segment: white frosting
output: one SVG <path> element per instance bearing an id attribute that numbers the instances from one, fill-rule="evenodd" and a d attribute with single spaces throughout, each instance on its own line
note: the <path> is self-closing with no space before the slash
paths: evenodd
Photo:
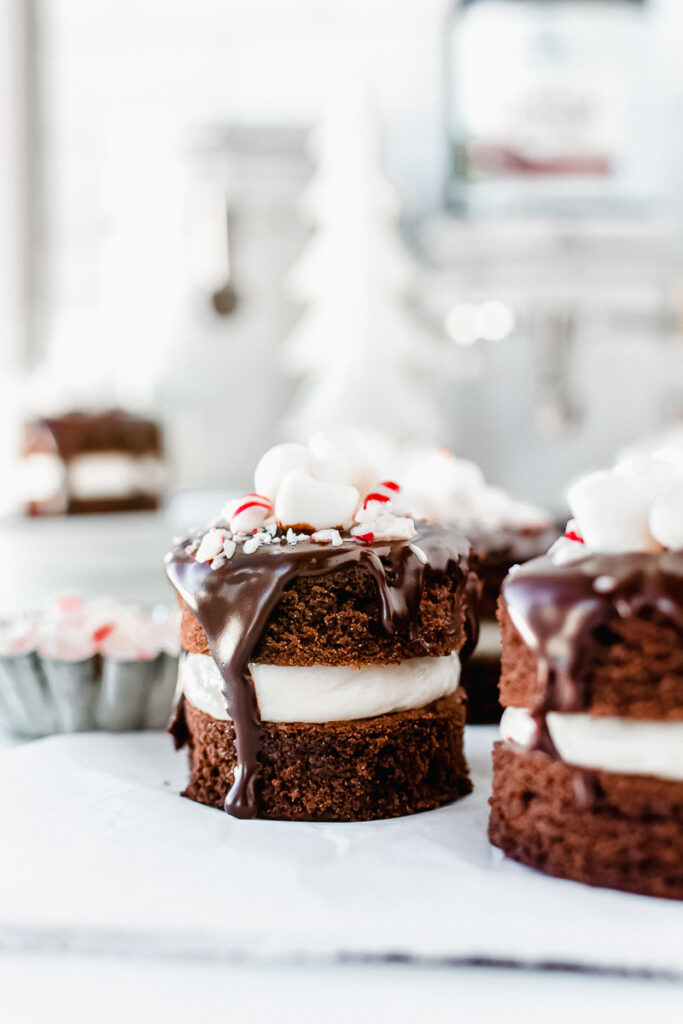
<path id="1" fill-rule="evenodd" d="M 158 458 L 150 456 L 138 457 L 118 452 L 99 452 L 95 453 L 79 455 L 70 460 L 67 466 L 67 486 L 69 495 L 73 498 L 83 500 L 91 500 L 107 498 L 125 498 L 138 493 L 156 493 L 161 485 L 163 477 L 163 465 Z"/>
<path id="2" fill-rule="evenodd" d="M 278 722 L 324 722 L 353 720 L 422 707 L 455 691 L 459 683 L 460 663 L 456 653 L 445 657 L 412 659 L 390 665 L 371 665 L 358 669 L 347 666 L 298 666 L 250 665 L 262 720 Z M 217 719 L 228 720 L 221 674 L 210 655 L 184 654 L 180 665 L 179 686 L 187 699 L 193 706 Z"/>
<path id="3" fill-rule="evenodd" d="M 562 760 L 577 766 L 624 774 L 643 774 L 683 782 L 683 721 L 657 721 L 611 717 L 592 717 L 587 713 L 563 714 L 552 712 L 547 715 L 547 726 L 554 744 Z M 536 726 L 529 711 L 519 708 L 507 708 L 503 715 L 500 727 L 502 737 L 527 749 L 535 738 Z"/>
<path id="4" fill-rule="evenodd" d="M 47 453 L 33 453 L 28 455 L 22 460 L 20 478 L 21 499 L 26 502 L 32 501 L 39 502 L 46 501 L 63 494 L 65 481 L 65 471 L 64 464 L 58 455 Z"/>

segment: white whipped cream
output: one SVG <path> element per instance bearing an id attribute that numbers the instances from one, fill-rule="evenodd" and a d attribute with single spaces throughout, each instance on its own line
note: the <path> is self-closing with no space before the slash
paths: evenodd
<path id="1" fill-rule="evenodd" d="M 54 454 L 37 452 L 27 455 L 22 461 L 20 472 L 20 484 L 21 498 L 26 502 L 32 501 L 39 502 L 46 501 L 64 494 L 65 472 L 64 464 L 59 456 Z"/>
<path id="2" fill-rule="evenodd" d="M 106 498 L 125 498 L 140 493 L 157 493 L 163 481 L 163 465 L 158 458 L 150 456 L 137 457 L 116 452 L 99 452 L 97 453 L 79 455 L 70 460 L 67 467 L 67 482 L 68 492 L 71 497 L 80 500 L 90 500 Z"/>
<path id="3" fill-rule="evenodd" d="M 566 714 L 552 712 L 547 715 L 547 725 L 553 742 L 562 760 L 577 766 L 624 774 L 642 774 L 683 782 L 683 721 L 658 721 L 611 717 L 593 717 L 586 713 Z M 526 749 L 532 744 L 536 731 L 536 726 L 529 710 L 511 707 L 506 709 L 501 720 L 500 729 L 503 739 L 513 742 Z"/>
<path id="4" fill-rule="evenodd" d="M 455 691 L 460 678 L 460 663 L 456 653 L 444 657 L 412 659 L 389 665 L 371 665 L 358 669 L 347 666 L 280 666 L 264 664 L 250 664 L 262 721 L 318 723 L 359 719 L 422 707 Z M 222 689 L 223 680 L 213 659 L 207 655 L 186 653 L 180 661 L 179 688 L 194 707 L 220 720 L 229 720 Z"/>

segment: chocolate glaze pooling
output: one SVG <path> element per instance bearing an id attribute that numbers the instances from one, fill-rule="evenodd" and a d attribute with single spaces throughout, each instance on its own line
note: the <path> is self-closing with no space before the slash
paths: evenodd
<path id="1" fill-rule="evenodd" d="M 367 546 L 346 535 L 340 546 L 322 545 L 305 539 L 293 545 L 278 542 L 262 546 L 251 554 L 244 554 L 241 544 L 231 559 L 216 571 L 186 552 L 187 540 L 167 556 L 167 572 L 170 580 L 206 632 L 211 653 L 223 677 L 227 711 L 234 724 L 237 761 L 234 782 L 227 796 L 224 810 L 235 817 L 250 818 L 258 813 L 257 787 L 262 730 L 257 700 L 248 666 L 252 653 L 288 583 L 298 576 L 318 577 L 352 566 L 360 566 L 370 573 L 377 584 L 382 625 L 388 634 L 406 630 L 412 640 L 419 640 L 419 610 L 425 577 L 443 579 L 452 574 L 464 585 L 467 574 L 468 541 L 456 530 L 420 523 L 415 537 L 409 541 L 377 541 Z"/>
<path id="2" fill-rule="evenodd" d="M 556 565 L 548 556 L 533 560 L 518 568 L 504 580 L 503 593 L 513 624 L 536 656 L 542 698 L 532 711 L 538 727 L 535 748 L 557 757 L 546 723 L 547 712 L 579 712 L 590 708 L 589 673 L 580 670 L 588 665 L 601 642 L 598 630 L 616 616 L 623 619 L 653 610 L 670 620 L 683 634 L 683 552 L 664 551 L 656 554 L 636 553 L 591 555 L 565 566 Z"/>

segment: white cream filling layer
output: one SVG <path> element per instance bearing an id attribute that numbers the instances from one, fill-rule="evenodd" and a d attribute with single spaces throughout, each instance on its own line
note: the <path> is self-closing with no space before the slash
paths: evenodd
<path id="1" fill-rule="evenodd" d="M 480 623 L 478 643 L 472 656 L 473 660 L 479 658 L 500 658 L 502 652 L 501 635 L 500 628 L 497 622 L 493 620 L 482 620 Z"/>
<path id="2" fill-rule="evenodd" d="M 643 774 L 683 782 L 683 721 L 651 721 L 613 717 L 592 717 L 587 713 L 565 714 L 552 712 L 547 715 L 547 726 L 553 742 L 562 760 L 577 766 L 624 774 Z M 503 739 L 513 742 L 526 749 L 532 744 L 536 733 L 536 726 L 529 710 L 511 707 L 506 709 L 502 717 L 500 728 Z"/>
<path id="3" fill-rule="evenodd" d="M 115 452 L 100 452 L 76 456 L 69 461 L 67 471 L 67 485 L 69 494 L 73 499 L 90 500 L 108 498 L 124 498 L 140 493 L 157 493 L 163 478 L 163 465 L 158 458 L 150 456 L 138 457 Z"/>
<path id="4" fill-rule="evenodd" d="M 419 708 L 456 691 L 460 675 L 460 663 L 456 653 L 444 657 L 410 659 L 394 665 L 367 666 L 357 669 L 347 666 L 313 666 L 309 667 L 250 664 L 262 721 L 319 723 L 360 719 L 393 712 Z M 213 659 L 207 655 L 186 653 L 181 660 L 179 672 L 179 688 L 193 706 L 217 719 L 229 720 L 222 689 L 223 680 Z"/>
<path id="5" fill-rule="evenodd" d="M 32 501 L 39 502 L 46 501 L 61 495 L 64 489 L 65 477 L 65 469 L 64 464 L 58 456 L 53 454 L 36 452 L 25 456 L 21 463 L 20 472 L 20 486 L 21 498 L 26 502 Z"/>

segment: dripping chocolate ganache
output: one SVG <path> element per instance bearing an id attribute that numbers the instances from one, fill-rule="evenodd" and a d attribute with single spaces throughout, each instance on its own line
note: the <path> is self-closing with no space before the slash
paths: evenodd
<path id="1" fill-rule="evenodd" d="M 401 510 L 398 483 L 378 480 L 363 499 L 352 483 L 333 484 L 291 467 L 273 489 L 257 477 L 261 490 L 228 507 L 225 516 L 209 530 L 178 545 L 167 558 L 167 572 L 179 596 L 183 614 L 179 701 L 172 729 L 177 746 L 188 745 L 191 777 L 186 795 L 237 816 L 321 820 L 357 820 L 398 815 L 436 807 L 468 792 L 471 787 L 463 752 L 464 702 L 459 686 L 459 650 L 476 629 L 468 564 L 469 544 L 457 530 L 415 522 Z M 280 462 L 304 462 L 303 446 L 283 446 Z"/>

